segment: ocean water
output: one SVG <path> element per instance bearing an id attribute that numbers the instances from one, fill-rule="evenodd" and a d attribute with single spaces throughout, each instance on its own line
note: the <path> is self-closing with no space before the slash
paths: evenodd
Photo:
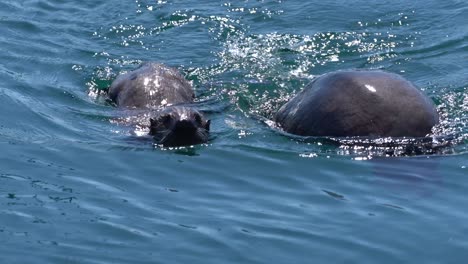
<path id="1" fill-rule="evenodd" d="M 329 1 L 267 0 L 223 1 L 131 0 L 122 1 L 5 0 L 0 2 L 0 231 L 0 263 L 462 263 L 468 259 L 468 195 L 468 2 L 459 0 L 397 1 Z M 349 68 L 380 69 L 400 74 L 420 87 L 436 104 L 442 121 L 434 131 L 434 144 L 441 140 L 448 144 L 434 150 L 407 152 L 405 147 L 389 150 L 383 145 L 356 145 L 292 137 L 269 127 L 268 121 L 279 107 L 318 74 Z M 119 73 L 134 69 L 141 61 L 158 61 L 178 68 L 195 86 L 199 106 L 212 121 L 212 137 L 209 144 L 179 149 L 154 148 L 151 140 L 133 134 L 135 128 L 118 121 L 122 114 L 106 102 L 102 92 Z"/>

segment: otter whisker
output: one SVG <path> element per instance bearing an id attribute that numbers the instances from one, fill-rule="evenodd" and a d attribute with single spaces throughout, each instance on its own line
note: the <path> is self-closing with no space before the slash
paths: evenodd
<path id="1" fill-rule="evenodd" d="M 167 142 L 169 138 L 170 140 L 171 136 L 172 138 L 173 132 L 169 130 L 164 130 L 167 131 L 165 134 L 159 141 L 161 143 Z"/>
<path id="2" fill-rule="evenodd" d="M 207 138 L 208 136 L 208 131 L 207 131 L 204 129 L 197 129 L 196 133 L 199 138 Z"/>

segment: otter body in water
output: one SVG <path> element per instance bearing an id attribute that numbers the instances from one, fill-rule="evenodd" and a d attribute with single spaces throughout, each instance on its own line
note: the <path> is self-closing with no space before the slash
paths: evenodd
<path id="1" fill-rule="evenodd" d="M 108 93 L 110 99 L 120 108 L 133 109 L 148 109 L 150 117 L 149 134 L 153 136 L 158 143 L 167 146 L 178 146 L 200 144 L 208 141 L 208 134 L 210 125 L 210 121 L 205 119 L 201 113 L 193 108 L 187 105 L 193 103 L 194 93 L 192 86 L 177 70 L 158 63 L 149 62 L 143 64 L 137 69 L 117 77 L 110 86 Z"/>
<path id="2" fill-rule="evenodd" d="M 423 137 L 431 133 L 432 127 L 438 123 L 438 115 L 432 101 L 416 88 L 413 84 L 396 74 L 380 71 L 353 70 L 349 71 L 339 71 L 325 74 L 315 79 L 287 103 L 281 107 L 275 116 L 275 122 L 286 132 L 303 136 L 333 136 L 337 137 L 358 136 L 395 137 Z"/>

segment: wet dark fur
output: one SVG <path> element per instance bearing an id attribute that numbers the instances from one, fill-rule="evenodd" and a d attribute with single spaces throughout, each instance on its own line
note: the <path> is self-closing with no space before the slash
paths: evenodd
<path id="1" fill-rule="evenodd" d="M 316 78 L 277 112 L 275 116 L 276 123 L 286 132 L 303 136 L 331 136 L 338 137 L 361 136 L 390 137 L 423 137 L 431 133 L 431 128 L 438 123 L 438 116 L 433 102 L 412 84 L 399 75 L 381 71 L 348 70 L 329 73 Z"/>
<path id="2" fill-rule="evenodd" d="M 206 120 L 201 113 L 190 107 L 180 106 L 169 106 L 163 110 L 155 112 L 157 114 L 150 118 L 150 130 L 149 134 L 154 136 L 155 140 L 160 144 L 167 146 L 177 146 L 192 145 L 204 143 L 209 139 L 210 120 Z"/>
<path id="3" fill-rule="evenodd" d="M 200 144 L 208 141 L 210 121 L 205 119 L 201 113 L 192 107 L 186 106 L 194 101 L 194 92 L 191 85 L 177 70 L 158 63 L 145 63 L 135 70 L 118 76 L 111 85 L 108 92 L 110 100 L 115 103 L 118 107 L 128 109 L 149 109 L 151 118 L 150 119 L 149 134 L 153 136 L 157 143 L 168 147 Z"/>

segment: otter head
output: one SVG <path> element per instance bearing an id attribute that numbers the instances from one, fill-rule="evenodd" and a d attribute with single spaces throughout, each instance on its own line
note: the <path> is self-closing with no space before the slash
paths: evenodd
<path id="1" fill-rule="evenodd" d="M 192 145 L 204 143 L 208 141 L 210 124 L 210 120 L 206 120 L 201 113 L 192 108 L 180 106 L 172 106 L 164 109 L 164 110 L 157 112 L 156 116 L 150 119 L 150 133 L 158 143 L 166 147 L 170 147 Z"/>

